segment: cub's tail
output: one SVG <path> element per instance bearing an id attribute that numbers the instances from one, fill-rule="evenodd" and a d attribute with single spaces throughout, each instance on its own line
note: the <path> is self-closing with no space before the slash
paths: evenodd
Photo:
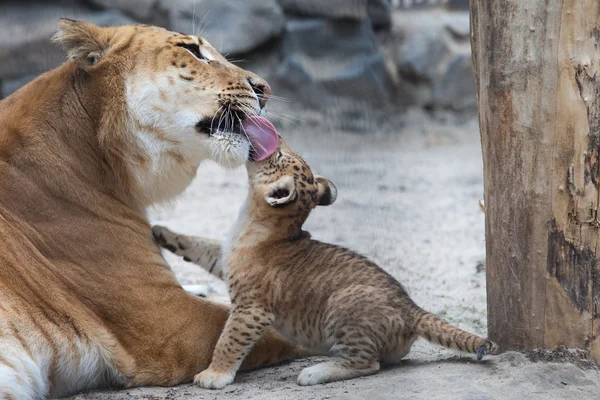
<path id="1" fill-rule="evenodd" d="M 418 308 L 416 308 L 413 318 L 413 328 L 415 333 L 433 343 L 456 350 L 477 354 L 477 359 L 481 360 L 486 353 L 492 355 L 498 353 L 499 348 L 497 344 L 493 342 L 455 327 L 430 313 Z"/>

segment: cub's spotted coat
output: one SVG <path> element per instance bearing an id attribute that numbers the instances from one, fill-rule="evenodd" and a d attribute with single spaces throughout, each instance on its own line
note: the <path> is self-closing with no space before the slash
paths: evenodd
<path id="1" fill-rule="evenodd" d="M 378 372 L 381 363 L 396 363 L 406 355 L 416 338 L 422 337 L 434 343 L 457 350 L 476 353 L 478 358 L 497 352 L 497 344 L 454 327 L 417 306 L 408 295 L 400 283 L 370 260 L 342 247 L 313 240 L 301 227 L 315 206 L 332 204 L 336 198 L 336 187 L 325 178 L 313 175 L 307 164 L 280 139 L 279 150 L 265 160 L 248 166 L 250 188 L 248 196 L 230 236 L 222 251 L 222 265 L 226 267 L 232 306 L 229 318 L 218 342 L 209 368 L 195 376 L 195 383 L 205 388 L 220 389 L 232 382 L 245 356 L 267 327 L 272 326 L 290 340 L 308 349 L 311 353 L 332 355 L 331 360 L 303 370 L 298 378 L 299 385 L 311 385 L 353 378 Z M 155 227 L 153 231 L 161 244 L 194 261 L 214 258 L 218 249 L 213 243 L 177 235 L 161 227 Z M 209 262 L 205 268 L 223 270 L 216 262 Z"/>

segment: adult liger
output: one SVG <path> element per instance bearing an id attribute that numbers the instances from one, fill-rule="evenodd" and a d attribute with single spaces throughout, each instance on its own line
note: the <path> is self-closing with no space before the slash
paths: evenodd
<path id="1" fill-rule="evenodd" d="M 55 39 L 66 51 L 70 61 L 45 74 L 0 103 L 0 398 L 32 399 L 64 395 L 87 389 L 108 386 L 172 385 L 193 380 L 194 375 L 207 367 L 228 313 L 226 308 L 187 294 L 178 284 L 153 240 L 144 209 L 153 204 L 173 198 L 188 186 L 202 160 L 212 159 L 226 166 L 239 166 L 250 157 L 262 158 L 269 149 L 261 140 L 262 119 L 256 116 L 269 97 L 270 87 L 260 78 L 229 63 L 203 39 L 149 26 L 131 26 L 104 28 L 82 22 L 61 20 Z M 256 367 L 296 356 L 296 350 L 270 331 L 246 360 L 245 367 Z"/>

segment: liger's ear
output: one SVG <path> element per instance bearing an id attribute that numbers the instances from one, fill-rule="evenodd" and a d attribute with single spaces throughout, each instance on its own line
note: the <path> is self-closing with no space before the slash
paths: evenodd
<path id="1" fill-rule="evenodd" d="M 293 176 L 283 176 L 283 177 L 272 183 L 268 187 L 267 192 L 265 199 L 269 205 L 274 207 L 281 206 L 292 202 L 297 199 L 297 194 L 294 180 Z"/>
<path id="2" fill-rule="evenodd" d="M 335 185 L 328 179 L 318 175 L 315 175 L 314 178 L 317 185 L 317 205 L 322 206 L 327 206 L 332 204 L 336 201 L 337 197 L 337 189 Z"/>
<path id="3" fill-rule="evenodd" d="M 59 21 L 59 28 L 57 32 L 51 40 L 60 44 L 66 52 L 69 59 L 74 61 L 82 67 L 88 67 L 97 63 L 104 55 L 109 45 L 109 37 L 102 27 L 90 23 L 62 18 Z"/>

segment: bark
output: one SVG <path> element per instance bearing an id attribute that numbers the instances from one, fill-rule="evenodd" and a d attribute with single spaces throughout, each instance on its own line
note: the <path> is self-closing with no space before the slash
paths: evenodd
<path id="1" fill-rule="evenodd" d="M 600 276 L 598 249 L 600 221 L 598 213 L 599 191 L 600 109 L 598 72 L 600 59 L 600 6 L 597 0 L 471 0 L 471 35 L 484 165 L 489 336 L 505 349 L 549 348 L 562 344 L 572 347 L 587 348 L 596 360 L 600 360 L 599 320 Z"/>

